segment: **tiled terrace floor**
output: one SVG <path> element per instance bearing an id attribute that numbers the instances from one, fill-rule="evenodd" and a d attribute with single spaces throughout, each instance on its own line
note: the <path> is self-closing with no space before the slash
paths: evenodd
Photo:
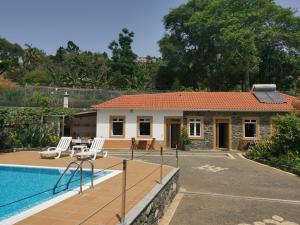
<path id="1" fill-rule="evenodd" d="M 120 194 L 122 189 L 122 172 L 120 174 L 99 184 L 92 190 L 86 190 L 83 194 L 74 196 L 32 216 L 18 223 L 24 225 L 72 225 L 76 224 L 95 225 L 113 225 L 118 222 L 121 214 L 121 198 Z M 158 182 L 160 175 L 159 165 L 147 163 L 139 161 L 128 161 L 127 168 L 127 184 L 126 211 L 128 211 L 136 205 Z M 15 164 L 28 165 L 62 167 L 66 167 L 70 162 L 75 160 L 70 157 L 65 157 L 58 159 L 40 159 L 38 152 L 17 152 L 15 153 L 6 153 L 0 154 L 0 164 Z M 94 163 L 96 169 L 101 169 L 113 166 L 111 169 L 115 169 L 122 170 L 122 158 L 112 157 L 106 158 L 98 158 Z M 164 176 L 170 172 L 172 168 L 168 166 L 164 166 L 163 174 Z M 120 165 L 112 166 L 118 163 Z M 90 165 L 84 164 L 88 167 Z"/>

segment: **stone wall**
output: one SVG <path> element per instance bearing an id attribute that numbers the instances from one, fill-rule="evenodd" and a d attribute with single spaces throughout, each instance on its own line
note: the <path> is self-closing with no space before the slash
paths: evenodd
<path id="1" fill-rule="evenodd" d="M 153 225 L 157 224 L 159 220 L 164 214 L 166 210 L 176 195 L 179 189 L 179 170 L 172 175 L 172 176 L 154 197 L 149 201 L 147 203 L 139 213 L 137 217 L 132 221 L 127 221 L 130 222 L 125 224 L 138 225 Z"/>
<path id="2" fill-rule="evenodd" d="M 194 140 L 191 147 L 196 150 L 207 149 L 214 149 L 214 118 L 221 117 L 231 117 L 231 131 L 232 149 L 238 149 L 240 144 L 243 137 L 243 117 L 259 117 L 259 135 L 260 139 L 266 139 L 270 137 L 271 131 L 271 121 L 272 117 L 276 116 L 278 114 L 271 112 L 210 112 L 188 111 L 184 111 L 184 122 L 186 125 L 188 116 L 204 116 L 204 139 Z"/>

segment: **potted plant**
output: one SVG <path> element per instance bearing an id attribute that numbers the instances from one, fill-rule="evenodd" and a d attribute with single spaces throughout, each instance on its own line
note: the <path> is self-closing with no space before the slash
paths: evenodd
<path id="1" fill-rule="evenodd" d="M 193 141 L 189 138 L 188 134 L 187 129 L 185 126 L 182 131 L 182 137 L 183 149 L 184 151 L 188 151 L 190 150 L 190 146 L 192 142 Z"/>

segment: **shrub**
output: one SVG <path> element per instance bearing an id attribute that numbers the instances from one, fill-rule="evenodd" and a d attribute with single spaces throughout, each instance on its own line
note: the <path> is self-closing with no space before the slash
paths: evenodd
<path id="1" fill-rule="evenodd" d="M 22 79 L 22 82 L 25 83 L 32 83 L 42 85 L 47 85 L 51 84 L 52 80 L 52 77 L 45 71 L 40 71 L 34 70 L 36 71 L 32 71 L 25 73 L 25 74 Z"/>
<path id="2" fill-rule="evenodd" d="M 275 122 L 276 132 L 270 139 L 262 142 L 256 146 L 252 147 L 247 153 L 248 157 L 255 160 L 262 159 L 268 160 L 271 165 L 282 168 L 282 165 L 286 170 L 286 166 L 293 169 L 296 173 L 300 175 L 300 118 L 297 117 L 296 114 L 288 114 L 275 117 Z"/>
<path id="3" fill-rule="evenodd" d="M 58 143 L 60 139 L 57 135 L 49 134 L 47 136 L 47 141 L 48 145 L 52 146 L 56 146 Z"/>
<path id="4" fill-rule="evenodd" d="M 37 89 L 29 99 L 29 101 L 30 105 L 42 107 L 48 107 L 53 104 L 54 101 L 52 96 L 43 95 L 41 91 L 38 90 Z"/>
<path id="5" fill-rule="evenodd" d="M 188 134 L 187 129 L 186 127 L 183 127 L 182 132 L 182 139 L 183 145 L 190 145 L 192 142 L 193 141 L 189 138 Z"/>
<path id="6" fill-rule="evenodd" d="M 4 142 L 4 147 L 7 148 L 18 148 L 23 147 L 22 144 L 22 143 L 18 138 L 16 133 L 10 133 Z"/>
<path id="7" fill-rule="evenodd" d="M 41 116 L 54 115 L 67 115 L 71 117 L 74 113 L 74 111 L 69 109 L 45 108 L 0 108 L 0 149 L 13 148 L 19 148 L 23 147 L 26 148 L 43 147 L 51 145 L 52 146 L 57 144 L 59 140 L 59 137 L 57 137 L 57 123 L 41 123 Z"/>
<path id="8" fill-rule="evenodd" d="M 263 158 L 265 159 L 269 158 L 272 154 L 272 150 L 274 146 L 274 143 L 270 140 L 264 140 L 255 146 L 251 147 L 247 153 L 247 156 L 253 159 L 259 159 Z"/>
<path id="9" fill-rule="evenodd" d="M 287 115 L 281 115 L 276 117 L 274 121 L 275 121 L 276 130 L 275 134 L 271 138 L 274 143 L 273 149 L 274 153 L 274 154 L 281 155 L 285 155 L 289 156 L 294 154 L 299 155 L 300 151 L 300 118 L 299 118 L 294 114 L 289 114 Z"/>

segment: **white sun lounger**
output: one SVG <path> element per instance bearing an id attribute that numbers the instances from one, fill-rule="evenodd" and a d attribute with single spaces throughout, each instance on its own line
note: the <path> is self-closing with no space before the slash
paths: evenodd
<path id="1" fill-rule="evenodd" d="M 103 151 L 103 147 L 105 140 L 106 139 L 101 137 L 99 138 L 94 138 L 93 142 L 92 143 L 90 148 L 86 148 L 85 152 L 81 152 L 76 154 L 77 157 L 80 158 L 86 158 L 91 157 L 93 161 L 94 160 L 96 159 L 98 153 L 102 153 L 103 158 L 104 157 L 107 157 L 107 152 L 105 151 Z"/>
<path id="2" fill-rule="evenodd" d="M 41 159 L 42 158 L 60 158 L 62 152 L 69 150 L 70 145 L 71 143 L 72 137 L 61 137 L 61 138 L 57 146 L 58 147 L 50 147 L 45 151 L 40 152 Z"/>

